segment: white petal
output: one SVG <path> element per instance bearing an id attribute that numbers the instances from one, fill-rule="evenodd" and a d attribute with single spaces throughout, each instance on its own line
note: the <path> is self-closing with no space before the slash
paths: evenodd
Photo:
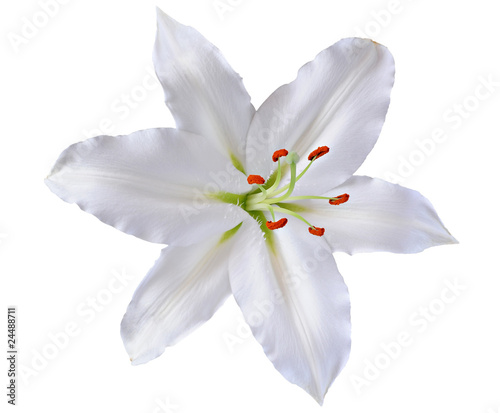
<path id="1" fill-rule="evenodd" d="M 248 220 L 243 223 L 242 231 L 235 236 L 245 236 L 247 247 L 233 250 L 230 263 L 230 279 L 232 292 L 256 338 L 275 367 L 287 380 L 300 386 L 321 404 L 330 385 L 346 363 L 350 349 L 350 309 L 348 292 L 327 245 L 318 237 L 309 234 L 306 225 L 290 220 L 286 227 L 273 231 L 272 236 L 274 249 L 270 248 L 268 241 L 264 241 L 262 234 L 255 221 Z"/>
<path id="2" fill-rule="evenodd" d="M 231 242 L 221 240 L 221 234 L 187 247 L 169 246 L 163 250 L 160 257 L 135 292 L 121 325 L 121 334 L 126 349 L 134 365 L 145 363 L 162 354 L 167 346 L 171 346 L 210 318 L 230 294 L 227 254 L 232 247 Z"/>
<path id="3" fill-rule="evenodd" d="M 295 151 L 302 157 L 297 170 L 301 170 L 308 164 L 307 155 L 319 146 L 329 146 L 330 152 L 324 157 L 319 159 L 296 186 L 295 194 L 310 193 L 321 193 L 345 181 L 357 170 L 373 147 L 380 133 L 388 107 L 390 94 L 394 79 L 394 64 L 392 56 L 385 47 L 366 39 L 349 38 L 340 41 L 319 53 L 313 61 L 306 64 L 300 69 L 296 80 L 277 89 L 263 104 L 256 113 L 250 127 L 247 145 L 247 172 L 267 177 L 274 166 L 271 156 L 275 150 L 283 148 Z"/>
<path id="4" fill-rule="evenodd" d="M 231 68 L 218 49 L 193 28 L 182 25 L 157 8 L 158 18 L 158 29 L 153 58 L 156 72 L 164 90 L 166 103 L 173 115 L 178 128 L 205 136 L 225 154 L 237 156 L 242 164 L 244 160 L 244 147 L 247 131 L 255 111 L 240 76 Z"/>
<path id="5" fill-rule="evenodd" d="M 99 136 L 71 146 L 61 154 L 46 182 L 52 191 L 67 202 L 77 203 L 80 208 L 94 215 L 102 221 L 124 232 L 152 242 L 181 245 L 187 245 L 212 234 L 223 232 L 237 225 L 244 214 L 241 208 L 208 198 L 207 194 L 224 191 L 238 194 L 249 190 L 243 174 L 236 170 L 226 158 L 211 147 L 210 143 L 202 137 L 173 129 L 150 129 L 125 136 Z"/>
<path id="6" fill-rule="evenodd" d="M 340 186 L 323 195 L 332 197 L 346 193 L 351 196 L 345 204 L 333 206 L 326 201 L 301 201 L 300 204 L 311 209 L 301 214 L 313 224 L 325 228 L 325 238 L 334 252 L 341 251 L 349 253 L 384 251 L 399 253 L 416 253 L 430 247 L 445 244 L 452 244 L 457 242 L 444 226 L 430 202 L 418 192 L 407 188 L 378 179 L 362 176 L 354 176 Z"/>

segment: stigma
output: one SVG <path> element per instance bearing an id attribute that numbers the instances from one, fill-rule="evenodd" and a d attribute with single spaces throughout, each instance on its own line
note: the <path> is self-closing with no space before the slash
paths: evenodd
<path id="1" fill-rule="evenodd" d="M 340 205 L 346 203 L 349 199 L 349 194 L 344 194 L 333 197 L 311 196 L 293 196 L 293 192 L 296 184 L 305 174 L 314 162 L 319 158 L 327 154 L 330 149 L 326 146 L 321 146 L 311 152 L 308 157 L 309 163 L 298 176 L 296 166 L 299 161 L 299 155 L 295 152 L 290 152 L 285 149 L 280 149 L 274 152 L 272 156 L 273 162 L 278 162 L 274 183 L 268 183 L 267 188 L 263 186 L 266 181 L 261 175 L 248 175 L 247 182 L 252 185 L 256 184 L 259 188 L 248 196 L 245 208 L 248 212 L 253 211 L 270 212 L 272 219 L 265 223 L 268 230 L 276 230 L 284 227 L 289 222 L 287 218 L 276 219 L 276 214 L 282 214 L 291 216 L 300 220 L 306 224 L 311 235 L 320 236 L 324 235 L 326 229 L 311 224 L 304 217 L 297 213 L 298 208 L 293 208 L 293 201 L 310 200 L 328 201 L 330 205 Z M 285 165 L 290 168 L 290 182 L 282 187 L 279 186 L 283 175 Z M 283 157 L 284 163 L 280 162 Z"/>

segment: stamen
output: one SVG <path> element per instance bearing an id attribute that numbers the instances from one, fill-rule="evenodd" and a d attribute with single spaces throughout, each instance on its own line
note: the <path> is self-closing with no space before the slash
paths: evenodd
<path id="1" fill-rule="evenodd" d="M 307 208 L 303 208 L 299 205 L 297 209 L 289 202 L 304 200 L 328 200 L 331 205 L 339 205 L 348 201 L 350 195 L 346 194 L 339 195 L 335 197 L 313 196 L 292 196 L 296 183 L 304 175 L 314 162 L 318 158 L 328 153 L 330 149 L 326 146 L 321 146 L 310 153 L 308 158 L 310 162 L 308 164 L 301 173 L 297 175 L 297 165 L 300 159 L 298 154 L 293 151 L 289 152 L 285 149 L 280 149 L 274 152 L 272 157 L 273 161 L 278 163 L 276 171 L 272 174 L 274 182 L 268 188 L 264 188 L 265 179 L 259 175 L 249 175 L 246 181 L 250 184 L 256 184 L 260 190 L 260 193 L 256 191 L 249 194 L 245 201 L 244 207 L 247 212 L 261 211 L 270 213 L 272 220 L 266 222 L 266 227 L 270 230 L 275 230 L 284 227 L 288 221 L 287 217 L 276 220 L 275 213 L 279 213 L 294 217 L 300 220 L 306 224 L 310 234 L 317 236 L 323 236 L 325 232 L 325 228 L 316 227 L 309 222 L 297 212 L 309 210 Z M 282 174 L 285 161 L 288 169 L 289 181 L 286 185 L 280 186 Z"/>
<path id="2" fill-rule="evenodd" d="M 274 184 L 269 188 L 269 192 L 271 193 L 274 193 L 278 187 L 281 181 L 282 170 L 281 169 L 281 161 L 279 156 L 277 160 L 278 164 L 277 171 L 277 175 Z"/>
<path id="3" fill-rule="evenodd" d="M 287 223 L 287 218 L 283 218 L 275 222 L 271 221 L 267 221 L 266 224 L 267 228 L 271 230 L 275 230 L 284 227 Z"/>
<path id="4" fill-rule="evenodd" d="M 268 209 L 271 214 L 273 222 L 276 221 L 275 215 L 273 207 L 272 208 L 269 204 Z"/>
<path id="5" fill-rule="evenodd" d="M 313 158 L 316 159 L 328 153 L 329 152 L 329 148 L 326 146 L 323 146 L 319 147 L 310 153 L 308 157 L 308 160 L 313 160 Z"/>
<path id="6" fill-rule="evenodd" d="M 290 196 L 294 189 L 296 181 L 296 165 L 299 160 L 299 155 L 295 152 L 291 152 L 286 156 L 285 160 L 290 166 L 290 181 L 288 185 L 283 187 L 279 190 L 275 191 L 273 195 L 276 195 L 286 190 L 288 191 L 285 194 L 277 198 L 272 198 L 272 203 L 276 203 L 285 200 Z"/>
<path id="7" fill-rule="evenodd" d="M 261 185 L 265 183 L 265 179 L 259 175 L 249 175 L 247 178 L 247 182 L 250 184 L 257 184 Z"/>
<path id="8" fill-rule="evenodd" d="M 276 151 L 275 151 L 272 157 L 273 161 L 276 162 L 277 162 L 280 157 L 283 157 L 288 155 L 288 151 L 285 149 L 281 149 Z"/>
<path id="9" fill-rule="evenodd" d="M 325 231 L 325 229 L 324 228 L 316 227 L 309 227 L 309 232 L 313 235 L 319 236 L 323 236 Z"/>
<path id="10" fill-rule="evenodd" d="M 345 193 L 346 194 L 339 195 L 329 200 L 329 204 L 334 205 L 339 205 L 344 203 L 348 201 L 349 197 L 349 195 Z"/>

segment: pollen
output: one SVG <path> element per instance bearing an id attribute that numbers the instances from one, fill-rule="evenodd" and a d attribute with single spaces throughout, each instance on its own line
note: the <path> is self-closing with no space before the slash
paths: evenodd
<path id="1" fill-rule="evenodd" d="M 329 200 L 329 204 L 334 205 L 339 205 L 344 203 L 348 201 L 349 197 L 349 195 L 345 193 L 346 194 L 339 195 Z"/>
<path id="2" fill-rule="evenodd" d="M 273 161 L 273 162 L 277 162 L 280 157 L 283 157 L 288 155 L 288 151 L 285 149 L 281 149 L 276 151 L 275 151 L 272 157 Z"/>
<path id="3" fill-rule="evenodd" d="M 309 227 L 309 233 L 311 233 L 313 235 L 319 236 L 323 236 L 325 232 L 325 230 L 324 228 L 316 227 Z"/>
<path id="4" fill-rule="evenodd" d="M 329 148 L 326 146 L 321 146 L 316 149 L 309 154 L 308 159 L 310 161 L 314 159 L 312 158 L 316 158 L 316 159 L 328 153 L 329 152 Z"/>
<path id="5" fill-rule="evenodd" d="M 281 219 L 275 222 L 271 221 L 267 221 L 266 224 L 267 228 L 271 230 L 275 230 L 284 227 L 287 223 L 288 222 L 287 218 L 281 218 Z"/>
<path id="6" fill-rule="evenodd" d="M 272 176 L 264 187 L 265 179 L 259 175 L 248 175 L 247 180 L 248 184 L 256 184 L 259 186 L 254 191 L 248 194 L 244 203 L 244 209 L 249 212 L 256 211 L 269 212 L 271 216 L 267 222 L 263 220 L 266 225 L 263 230 L 275 230 L 283 227 L 289 222 L 287 218 L 276 219 L 276 214 L 281 214 L 294 217 L 307 225 L 310 234 L 322 237 L 326 229 L 315 226 L 298 213 L 303 210 L 299 205 L 299 208 L 294 208 L 293 201 L 309 200 L 322 200 L 321 202 L 329 201 L 333 205 L 338 205 L 344 203 L 349 199 L 349 195 L 345 194 L 334 197 L 326 196 L 302 195 L 294 196 L 293 193 L 296 184 L 313 165 L 316 159 L 328 153 L 330 149 L 326 146 L 320 146 L 310 153 L 308 157 L 309 161 L 304 169 L 299 173 L 297 173 L 297 166 L 300 160 L 298 152 L 281 149 L 275 151 L 272 156 L 273 161 L 277 163 L 277 167 Z M 284 184 L 281 184 L 281 179 L 286 173 L 287 179 Z M 258 222 L 262 225 L 260 218 Z"/>
<path id="7" fill-rule="evenodd" d="M 247 178 L 248 185 L 249 184 L 259 184 L 261 185 L 265 183 L 265 179 L 262 176 L 258 175 L 249 175 Z"/>

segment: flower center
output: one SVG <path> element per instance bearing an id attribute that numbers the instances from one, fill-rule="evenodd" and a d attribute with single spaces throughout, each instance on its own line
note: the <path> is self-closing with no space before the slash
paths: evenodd
<path id="1" fill-rule="evenodd" d="M 314 196 L 292 196 L 296 184 L 305 174 L 314 162 L 319 158 L 327 154 L 330 149 L 326 146 L 322 146 L 310 153 L 308 157 L 309 163 L 305 169 L 297 176 L 296 166 L 299 160 L 299 155 L 295 152 L 289 152 L 285 149 L 281 149 L 275 152 L 272 157 L 273 161 L 278 163 L 276 178 L 273 184 L 267 189 L 263 186 L 265 182 L 264 178 L 258 175 L 249 175 L 246 180 L 249 184 L 258 186 L 259 191 L 248 196 L 245 207 L 248 212 L 253 211 L 269 211 L 272 217 L 272 221 L 266 221 L 267 229 L 274 230 L 284 227 L 288 222 L 287 218 L 282 218 L 276 221 L 276 213 L 289 215 L 303 221 L 309 228 L 309 232 L 313 235 L 320 236 L 324 235 L 325 229 L 313 225 L 309 222 L 296 211 L 301 209 L 294 206 L 293 201 L 310 199 L 319 200 L 328 200 L 331 205 L 339 205 L 346 202 L 349 198 L 349 194 L 343 194 L 332 198 L 328 197 Z M 290 181 L 287 185 L 279 188 L 283 173 L 283 168 L 285 164 L 289 165 L 291 174 Z M 283 157 L 286 163 L 280 162 Z M 287 204 L 283 204 L 286 200 Z"/>

